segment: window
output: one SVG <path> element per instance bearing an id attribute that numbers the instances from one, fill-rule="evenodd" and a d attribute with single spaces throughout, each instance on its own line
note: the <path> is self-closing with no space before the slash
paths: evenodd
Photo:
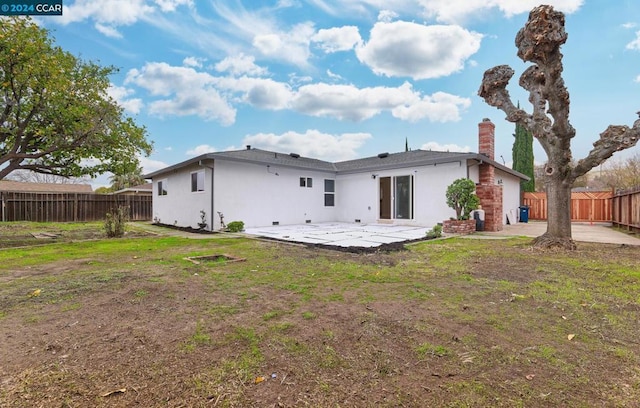
<path id="1" fill-rule="evenodd" d="M 158 196 L 164 196 L 168 194 L 167 187 L 167 180 L 162 180 L 157 182 L 157 192 Z"/>
<path id="2" fill-rule="evenodd" d="M 310 178 L 300 177 L 300 187 L 306 187 L 311 188 L 313 184 L 312 179 L 313 178 Z"/>
<path id="3" fill-rule="evenodd" d="M 193 192 L 197 192 L 204 191 L 205 175 L 204 171 L 197 171 L 199 172 L 195 172 L 191 173 L 191 191 Z"/>
<path id="4" fill-rule="evenodd" d="M 324 182 L 324 205 L 328 207 L 332 207 L 335 206 L 335 180 L 329 179 L 325 179 Z"/>

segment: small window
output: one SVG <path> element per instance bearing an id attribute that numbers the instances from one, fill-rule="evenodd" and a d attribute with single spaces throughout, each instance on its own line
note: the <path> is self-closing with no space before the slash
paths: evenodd
<path id="1" fill-rule="evenodd" d="M 157 188 L 158 192 L 157 191 L 158 196 L 165 196 L 168 194 L 167 185 L 167 181 L 165 180 L 160 180 L 162 181 L 158 181 L 157 185 L 158 189 Z"/>
<path id="2" fill-rule="evenodd" d="M 300 187 L 305 187 L 312 188 L 313 184 L 312 178 L 300 177 Z"/>
<path id="3" fill-rule="evenodd" d="M 324 206 L 331 207 L 335 206 L 335 180 L 329 179 L 325 179 L 324 182 Z"/>
<path id="4" fill-rule="evenodd" d="M 205 182 L 205 175 L 204 171 L 197 171 L 199 172 L 195 172 L 191 173 L 191 191 L 194 192 L 198 192 L 203 191 L 205 190 L 204 186 Z"/>

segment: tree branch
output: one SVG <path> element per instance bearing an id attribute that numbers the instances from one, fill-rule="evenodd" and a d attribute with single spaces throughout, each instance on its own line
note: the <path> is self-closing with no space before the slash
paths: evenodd
<path id="1" fill-rule="evenodd" d="M 571 176 L 573 180 L 587 172 L 612 156 L 616 152 L 635 146 L 640 138 L 640 118 L 634 122 L 632 129 L 625 125 L 610 125 L 605 131 L 600 134 L 600 139 L 593 143 L 594 148 L 589 153 L 587 157 L 578 161 L 577 165 L 572 169 Z"/>

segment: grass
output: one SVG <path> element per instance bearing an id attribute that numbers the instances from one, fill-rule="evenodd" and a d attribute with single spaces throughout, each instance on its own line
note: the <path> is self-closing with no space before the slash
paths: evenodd
<path id="1" fill-rule="evenodd" d="M 63 242 L 0 251 L 0 332 L 12 333 L 2 351 L 3 369 L 16 380 L 0 391 L 0 405 L 9 407 L 29 404 L 17 390 L 28 389 L 53 406 L 80 406 L 113 379 L 136 391 L 96 402 L 95 406 L 134 405 L 135 399 L 182 406 L 368 406 L 632 406 L 640 397 L 640 354 L 637 349 L 637 328 L 640 323 L 640 255 L 637 248 L 581 244 L 576 252 L 536 252 L 524 238 L 495 241 L 466 239 L 426 241 L 396 253 L 350 254 L 220 236 L 203 240 L 163 237 Z M 222 253 L 245 258 L 246 262 L 195 265 L 183 257 Z M 53 355 L 46 346 L 65 348 Z M 21 235 L 14 224 L 12 234 Z"/>

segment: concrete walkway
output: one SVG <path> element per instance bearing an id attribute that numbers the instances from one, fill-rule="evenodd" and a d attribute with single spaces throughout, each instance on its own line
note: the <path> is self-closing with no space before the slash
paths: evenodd
<path id="1" fill-rule="evenodd" d="M 582 242 L 588 242 L 640 246 L 640 237 L 615 230 L 607 223 L 572 223 L 572 236 L 575 241 Z M 478 232 L 469 236 L 470 238 L 477 237 L 496 237 L 520 236 L 533 237 L 539 236 L 546 233 L 547 223 L 539 221 L 531 221 L 528 223 L 518 223 L 509 225 L 505 225 L 503 230 L 498 232 Z"/>

